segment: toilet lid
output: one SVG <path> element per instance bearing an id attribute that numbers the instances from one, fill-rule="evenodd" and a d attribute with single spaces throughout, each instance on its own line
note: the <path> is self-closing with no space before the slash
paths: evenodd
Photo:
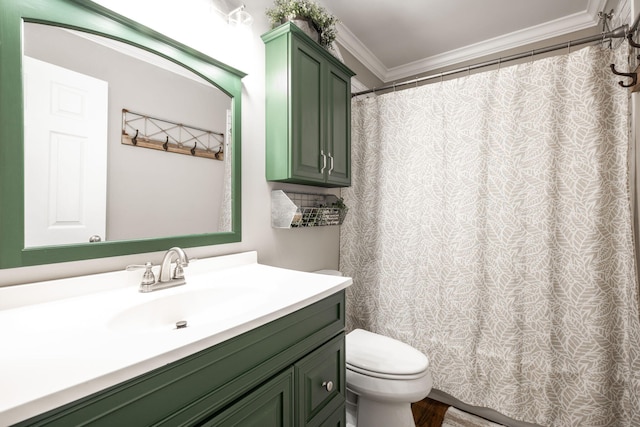
<path id="1" fill-rule="evenodd" d="M 398 375 L 413 375 L 425 372 L 429 364 L 427 356 L 409 345 L 391 338 L 359 329 L 355 329 L 346 336 L 346 363 L 354 367 L 374 373 Z"/>

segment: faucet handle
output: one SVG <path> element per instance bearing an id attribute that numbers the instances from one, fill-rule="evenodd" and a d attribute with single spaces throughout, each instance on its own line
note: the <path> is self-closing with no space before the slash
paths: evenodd
<path id="1" fill-rule="evenodd" d="M 143 265 L 129 265 L 126 267 L 126 271 L 131 271 L 139 269 L 146 268 L 142 278 L 140 285 L 150 285 L 155 283 L 156 281 L 155 277 L 152 271 L 153 264 L 151 262 L 147 262 Z"/>
<path id="2" fill-rule="evenodd" d="M 173 279 L 184 279 L 184 273 L 183 266 L 180 262 L 176 262 L 176 264 L 173 275 Z"/>

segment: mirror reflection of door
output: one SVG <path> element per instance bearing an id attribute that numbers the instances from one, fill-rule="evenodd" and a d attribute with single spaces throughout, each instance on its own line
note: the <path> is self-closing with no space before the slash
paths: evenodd
<path id="1" fill-rule="evenodd" d="M 92 235 L 105 236 L 106 224 L 106 198 L 108 83 L 104 81 L 73 71 L 25 56 L 23 60 L 25 109 L 24 123 L 25 137 L 25 195 L 25 246 L 30 247 L 89 242 Z"/>

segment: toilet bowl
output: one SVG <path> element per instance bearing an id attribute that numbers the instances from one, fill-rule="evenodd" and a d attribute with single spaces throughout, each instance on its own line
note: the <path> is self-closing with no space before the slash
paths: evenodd
<path id="1" fill-rule="evenodd" d="M 432 387 L 432 378 L 428 368 L 429 362 L 427 356 L 416 349 L 395 339 L 360 329 L 356 329 L 346 335 L 346 380 L 347 384 L 346 409 L 347 427 L 415 427 L 411 406 L 412 402 L 420 401 L 428 395 Z M 314 273 L 342 276 L 341 271 L 331 270 L 319 270 Z"/>
<path id="2" fill-rule="evenodd" d="M 356 329 L 346 335 L 347 425 L 362 427 L 415 427 L 411 407 L 412 402 L 420 401 L 427 396 L 432 386 L 432 378 L 428 369 L 428 358 L 421 352 L 406 344 L 391 338 L 360 329 Z"/>

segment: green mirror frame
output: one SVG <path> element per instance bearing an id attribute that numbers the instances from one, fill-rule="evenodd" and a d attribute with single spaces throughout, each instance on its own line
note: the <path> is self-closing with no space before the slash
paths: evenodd
<path id="1" fill-rule="evenodd" d="M 0 5 L 0 108 L 0 269 L 46 264 L 166 250 L 171 246 L 194 247 L 237 242 L 241 241 L 241 111 L 242 79 L 246 74 L 99 5 L 85 0 L 1 0 Z M 232 98 L 232 228 L 230 232 L 211 233 L 146 239 L 28 248 L 24 248 L 24 188 L 22 42 L 23 21 L 57 26 L 86 32 L 114 39 L 143 49 L 175 62 L 203 78 L 224 92 Z"/>

